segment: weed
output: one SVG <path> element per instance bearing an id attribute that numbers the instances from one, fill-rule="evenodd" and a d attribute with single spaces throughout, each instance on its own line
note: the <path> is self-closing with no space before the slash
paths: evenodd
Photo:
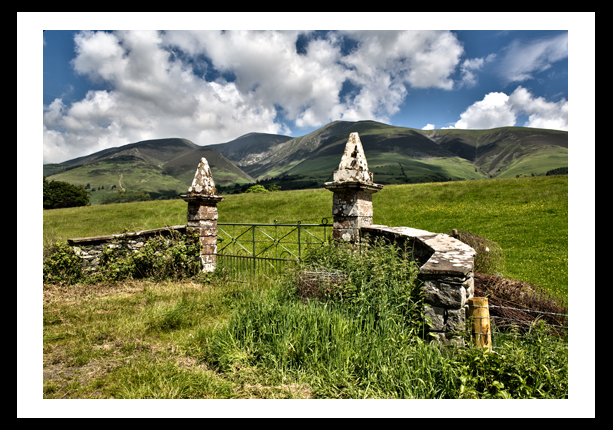
<path id="1" fill-rule="evenodd" d="M 56 242 L 48 252 L 48 256 L 43 260 L 43 283 L 54 284 L 70 284 L 78 282 L 82 279 L 83 274 L 82 272 L 80 259 L 72 248 L 65 242 Z"/>

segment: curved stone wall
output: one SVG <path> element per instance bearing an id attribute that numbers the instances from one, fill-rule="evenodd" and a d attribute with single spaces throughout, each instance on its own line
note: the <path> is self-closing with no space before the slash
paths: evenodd
<path id="1" fill-rule="evenodd" d="M 361 226 L 360 232 L 363 240 L 371 240 L 378 237 L 383 237 L 389 242 L 401 247 L 411 250 L 415 259 L 420 265 L 420 278 L 423 282 L 426 306 L 426 317 L 431 321 L 430 333 L 442 342 L 455 341 L 461 341 L 457 333 L 464 330 L 468 307 L 467 300 L 474 295 L 474 257 L 476 253 L 473 248 L 446 234 L 429 232 L 408 227 L 390 227 L 382 225 Z"/>

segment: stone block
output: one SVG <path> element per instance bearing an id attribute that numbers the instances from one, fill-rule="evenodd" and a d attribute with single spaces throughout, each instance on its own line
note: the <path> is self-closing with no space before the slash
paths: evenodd
<path id="1" fill-rule="evenodd" d="M 352 182 L 373 183 L 373 176 L 372 172 L 367 171 L 363 170 L 349 169 L 343 170 L 335 170 L 333 174 L 333 180 L 336 182 Z"/>
<path id="2" fill-rule="evenodd" d="M 218 212 L 216 204 L 207 205 L 203 204 L 188 204 L 188 219 L 218 219 Z"/>
<path id="3" fill-rule="evenodd" d="M 199 219 L 201 220 L 196 220 L 188 221 L 188 228 L 205 229 L 216 229 L 217 227 L 217 221 L 215 220 L 205 220 Z"/>
<path id="4" fill-rule="evenodd" d="M 200 258 L 202 265 L 207 265 L 211 264 L 214 265 L 216 264 L 216 254 L 201 254 Z"/>
<path id="5" fill-rule="evenodd" d="M 189 227 L 191 231 L 195 232 L 200 238 L 205 237 L 212 236 L 217 237 L 218 231 L 216 224 L 215 223 L 215 227 L 207 227 L 191 226 Z"/>
<path id="6" fill-rule="evenodd" d="M 450 332 L 459 332 L 465 330 L 466 315 L 466 311 L 465 307 L 460 309 L 446 309 L 445 330 L 443 331 Z"/>
<path id="7" fill-rule="evenodd" d="M 359 229 L 346 229 L 334 228 L 332 234 L 333 240 L 349 242 L 355 242 L 359 241 Z"/>
<path id="8" fill-rule="evenodd" d="M 467 293 L 461 282 L 460 283 L 444 282 L 438 278 L 430 279 L 426 279 L 422 288 L 423 288 L 426 303 L 434 306 L 438 306 L 446 308 L 457 309 L 462 307 L 465 305 L 467 298 Z"/>
<path id="9" fill-rule="evenodd" d="M 335 216 L 333 222 L 333 229 L 355 229 L 359 228 L 359 221 L 357 216 Z"/>
<path id="10" fill-rule="evenodd" d="M 436 306 L 425 306 L 424 312 L 426 317 L 430 322 L 429 331 L 444 331 L 445 327 L 445 308 L 440 307 Z"/>
<path id="11" fill-rule="evenodd" d="M 464 329 L 465 317 L 465 309 L 450 309 L 434 306 L 426 306 L 425 311 L 426 318 L 429 318 L 431 324 L 430 331 L 438 331 L 449 332 L 460 331 Z"/>
<path id="12" fill-rule="evenodd" d="M 217 246 L 215 245 L 201 245 L 200 250 L 201 255 L 212 255 L 217 253 Z"/>
<path id="13" fill-rule="evenodd" d="M 203 246 L 212 245 L 216 245 L 217 241 L 217 237 L 215 236 L 201 236 L 199 239 L 200 245 Z"/>

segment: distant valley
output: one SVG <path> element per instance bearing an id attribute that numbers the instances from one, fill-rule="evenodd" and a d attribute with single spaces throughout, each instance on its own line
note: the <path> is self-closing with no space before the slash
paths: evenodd
<path id="1" fill-rule="evenodd" d="M 335 121 L 304 136 L 294 138 L 287 136 L 262 133 L 250 133 L 229 142 L 200 146 L 186 139 L 178 138 L 148 140 L 108 149 L 60 163 L 43 165 L 43 174 L 50 180 L 60 180 L 91 189 L 91 204 L 99 204 L 108 196 L 119 191 L 149 193 L 153 199 L 176 198 L 187 191 L 201 156 L 205 157 L 210 164 L 216 186 L 222 194 L 241 192 L 254 183 L 260 183 L 267 187 L 273 184 L 279 185 L 282 190 L 318 188 L 331 179 L 333 171 L 337 168 L 349 134 L 359 132 L 370 170 L 374 173 L 375 182 L 383 184 L 417 183 L 540 175 L 568 166 L 568 133 L 563 131 L 518 127 L 504 127 L 486 130 L 422 130 L 393 126 L 373 121 Z"/>

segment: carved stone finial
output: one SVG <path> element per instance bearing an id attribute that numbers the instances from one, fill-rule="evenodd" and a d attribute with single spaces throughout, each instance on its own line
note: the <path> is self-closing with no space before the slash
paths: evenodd
<path id="1" fill-rule="evenodd" d="M 334 182 L 358 182 L 368 184 L 373 184 L 373 174 L 368 170 L 368 166 L 361 141 L 357 132 L 350 134 L 338 169 L 334 172 L 333 176 Z"/>
<path id="2" fill-rule="evenodd" d="M 210 168 L 206 158 L 202 157 L 200 161 L 193 180 L 192 184 L 188 190 L 188 195 L 207 195 L 211 196 L 216 195 L 217 191 L 215 186 Z"/>

